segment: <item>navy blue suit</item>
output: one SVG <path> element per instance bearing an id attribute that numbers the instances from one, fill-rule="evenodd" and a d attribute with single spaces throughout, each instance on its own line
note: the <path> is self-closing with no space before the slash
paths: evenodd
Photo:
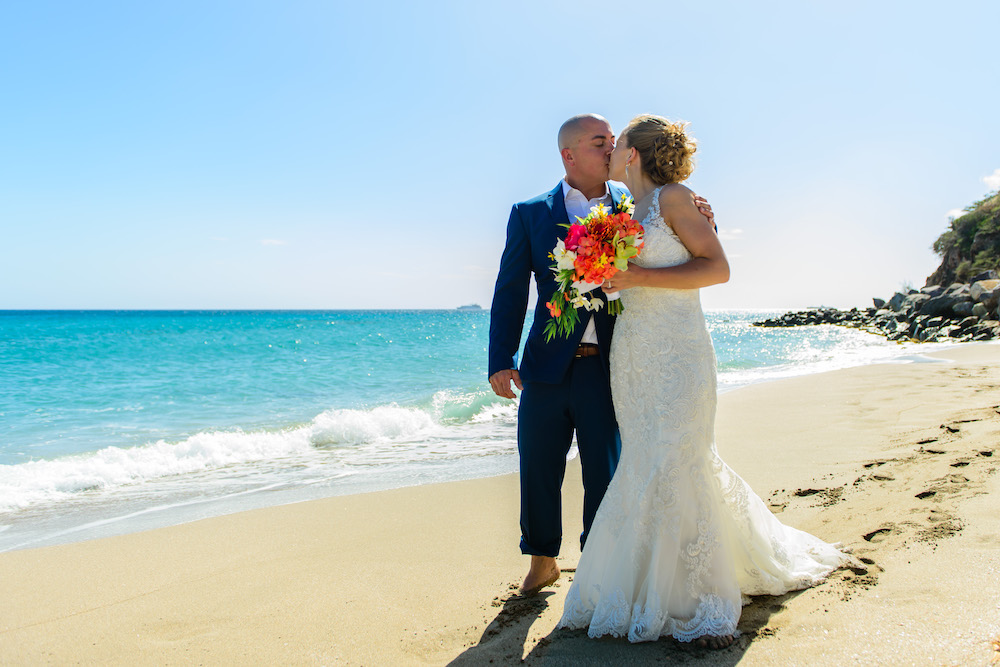
<path id="1" fill-rule="evenodd" d="M 513 206 L 509 219 L 506 240 L 491 309 L 489 375 L 514 367 L 527 308 L 530 277 L 534 273 L 537 289 L 537 304 L 518 372 L 524 384 L 518 412 L 518 446 L 520 459 L 522 552 L 526 554 L 557 557 L 561 544 L 561 487 L 565 471 L 565 460 L 575 430 L 583 468 L 584 504 L 582 547 L 598 507 L 617 464 L 621 445 L 610 393 L 608 356 L 615 320 L 602 309 L 594 315 L 601 355 L 574 359 L 590 314 L 582 311 L 579 325 L 568 340 L 557 336 L 547 343 L 542 330 L 550 317 L 545 304 L 557 289 L 549 255 L 558 240 L 566 237 L 568 221 L 561 181 L 552 191 Z M 624 191 L 611 185 L 610 194 L 617 205 Z"/>

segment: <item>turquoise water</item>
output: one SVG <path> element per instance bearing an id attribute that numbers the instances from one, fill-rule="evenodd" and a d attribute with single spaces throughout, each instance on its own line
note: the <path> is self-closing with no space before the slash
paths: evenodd
<path id="1" fill-rule="evenodd" d="M 0 550 L 81 539 L 182 522 L 233 511 L 328 496 L 516 471 L 515 403 L 493 396 L 485 379 L 489 316 L 488 311 L 7 312 L 0 312 Z M 716 311 L 707 315 L 717 352 L 721 391 L 759 381 L 899 358 L 914 351 L 858 331 L 835 327 L 764 329 L 748 325 L 776 311 Z"/>
<path id="2" fill-rule="evenodd" d="M 136 447 L 158 439 L 186 437 L 211 428 L 269 429 L 307 422 L 328 408 L 365 409 L 389 403 L 428 407 L 441 389 L 475 393 L 482 384 L 488 315 L 482 312 L 361 312 L 68 312 L 0 314 L 0 415 L 3 419 L 4 440 L 0 447 L 0 465 L 91 451 L 110 445 Z"/>

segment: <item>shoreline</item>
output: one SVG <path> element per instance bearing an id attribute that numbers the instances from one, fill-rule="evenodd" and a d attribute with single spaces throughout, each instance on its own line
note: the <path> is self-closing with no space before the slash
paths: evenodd
<path id="1" fill-rule="evenodd" d="M 579 551 L 572 536 L 579 533 L 581 493 L 578 462 L 570 462 L 564 493 L 563 581 L 527 601 L 513 595 L 527 562 L 517 551 L 517 477 L 510 475 L 420 486 L 271 507 L 110 538 L 0 554 L 0 658 L 13 663 L 84 661 L 111 664 L 159 664 L 176 661 L 335 664 L 502 664 L 526 658 L 528 664 L 645 664 L 696 657 L 708 664 L 841 664 L 854 662 L 985 663 L 991 658 L 990 641 L 1000 634 L 1000 536 L 994 505 L 1000 491 L 996 437 L 1000 430 L 1000 345 L 957 346 L 934 354 L 950 363 L 865 366 L 752 385 L 720 396 L 717 440 L 720 454 L 786 522 L 847 547 L 872 562 L 864 569 L 838 571 L 819 587 L 774 598 L 762 596 L 744 608 L 741 639 L 730 650 L 705 652 L 667 640 L 638 646 L 554 629 Z"/>
<path id="2" fill-rule="evenodd" d="M 335 488 L 321 491 L 309 484 L 279 483 L 275 489 L 268 485 L 209 498 L 192 497 L 190 492 L 177 492 L 158 503 L 148 502 L 140 503 L 115 497 L 96 502 L 105 504 L 76 506 L 71 511 L 79 512 L 79 519 L 67 521 L 63 503 L 73 503 L 73 499 L 26 508 L 28 521 L 54 521 L 53 527 L 40 534 L 29 532 L 14 540 L 10 538 L 18 534 L 25 519 L 0 527 L 0 553 L 73 543 L 163 528 L 241 512 L 323 499 L 410 488 L 432 484 L 483 479 L 516 473 L 516 448 L 507 455 L 515 457 L 509 469 L 483 476 L 483 470 L 451 472 L 438 478 L 433 474 L 412 484 L 366 482 L 349 477 L 348 489 Z M 855 360 L 841 366 L 839 360 L 831 370 L 821 362 L 817 365 L 792 366 L 787 374 L 781 372 L 729 386 L 720 382 L 719 397 L 752 387 L 803 377 L 809 377 L 842 370 L 887 364 L 927 363 L 933 353 L 970 345 L 1000 345 L 1000 343 L 957 343 L 903 343 L 884 348 L 885 356 Z M 501 459 L 505 455 L 496 455 L 498 459 L 486 467 L 495 469 L 507 467 Z M 123 508 L 122 514 L 106 511 L 113 503 Z M 901 344 L 913 349 L 898 349 Z M 418 478 L 428 473 L 415 473 Z M 146 483 L 158 483 L 157 478 Z M 281 427 L 276 433 L 287 431 Z"/>

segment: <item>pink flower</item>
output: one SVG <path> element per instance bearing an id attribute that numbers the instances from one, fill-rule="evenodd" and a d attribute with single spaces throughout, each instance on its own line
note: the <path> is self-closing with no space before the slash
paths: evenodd
<path id="1" fill-rule="evenodd" d="M 577 249 L 580 243 L 580 239 L 587 235 L 587 227 L 581 224 L 574 224 L 569 227 L 569 230 L 565 241 L 565 246 L 567 250 L 574 251 Z"/>

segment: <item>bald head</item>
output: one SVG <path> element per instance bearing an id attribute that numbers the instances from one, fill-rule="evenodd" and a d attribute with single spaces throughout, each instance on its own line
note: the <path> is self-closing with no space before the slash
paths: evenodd
<path id="1" fill-rule="evenodd" d="M 596 114 L 580 114 L 572 117 L 563 123 L 558 132 L 558 146 L 560 150 L 570 148 L 578 142 L 588 130 L 594 127 L 594 121 L 603 126 L 608 125 L 608 121 L 601 116 Z"/>
<path id="2" fill-rule="evenodd" d="M 583 114 L 570 118 L 561 126 L 558 137 L 560 152 L 568 184 L 590 198 L 597 196 L 605 190 L 605 183 L 608 178 L 610 157 L 614 148 L 615 140 L 610 124 L 601 116 L 594 114 Z"/>

